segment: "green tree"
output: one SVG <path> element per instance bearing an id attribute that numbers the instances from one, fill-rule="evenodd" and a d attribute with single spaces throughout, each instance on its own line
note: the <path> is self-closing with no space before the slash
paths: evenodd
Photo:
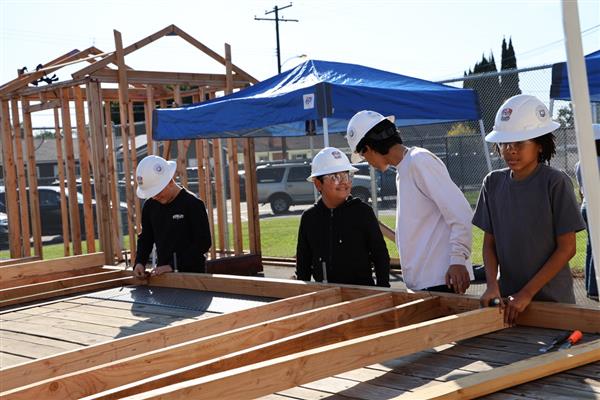
<path id="1" fill-rule="evenodd" d="M 505 74 L 501 76 L 501 81 L 502 97 L 503 101 L 515 95 L 522 93 L 519 87 L 519 80 L 518 71 L 516 73 L 517 67 L 516 57 L 511 38 L 507 46 L 505 38 L 503 39 L 502 44 L 502 48 L 501 71 L 515 70 L 515 73 Z"/>
<path id="2" fill-rule="evenodd" d="M 558 114 L 557 119 L 561 126 L 561 128 L 570 129 L 574 128 L 574 126 L 573 113 L 572 106 L 569 102 L 569 106 L 562 107 L 558 110 Z"/>
<path id="3" fill-rule="evenodd" d="M 501 103 L 499 93 L 501 93 L 501 89 L 499 77 L 496 73 L 497 69 L 493 53 L 490 53 L 489 58 L 482 54 L 482 60 L 476 63 L 472 71 L 470 69 L 467 76 L 473 76 L 473 78 L 464 80 L 463 88 L 472 88 L 477 92 L 484 125 L 486 131 L 490 131 L 493 127 L 495 114 Z"/>

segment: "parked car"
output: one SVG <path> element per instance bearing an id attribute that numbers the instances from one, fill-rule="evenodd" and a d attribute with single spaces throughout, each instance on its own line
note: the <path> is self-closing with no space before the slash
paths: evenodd
<path id="1" fill-rule="evenodd" d="M 375 174 L 379 197 L 383 204 L 387 204 L 394 205 L 397 197 L 396 178 L 396 171 L 395 167 L 391 166 L 383 173 L 376 169 L 375 170 Z M 367 162 L 363 162 L 352 165 L 359 170 L 355 174 L 355 178 L 357 175 L 370 177 L 370 166 Z"/>
<path id="2" fill-rule="evenodd" d="M 42 236 L 58 235 L 62 234 L 62 225 L 60 199 L 60 187 L 56 186 L 39 186 L 38 188 Z M 85 235 L 85 226 L 83 204 L 83 194 L 76 192 L 78 206 L 79 210 L 81 231 L 82 236 Z M 123 232 L 127 234 L 127 224 L 126 226 L 128 208 L 126 203 L 121 202 L 120 207 L 121 218 L 123 222 Z M 5 188 L 0 186 L 0 212 L 6 213 L 5 200 Z M 94 218 L 94 222 L 96 222 L 95 201 L 92 199 Z M 67 202 L 69 194 L 66 190 Z"/>
<path id="3" fill-rule="evenodd" d="M 288 163 L 284 164 L 264 165 L 256 168 L 258 202 L 264 204 L 269 203 L 274 214 L 281 214 L 287 212 L 292 205 L 308 204 L 312 204 L 315 198 L 314 193 L 314 184 L 305 180 L 311 173 L 311 166 L 307 163 Z M 353 179 L 352 195 L 368 203 L 371 196 L 370 187 L 371 178 L 367 176 L 359 176 L 355 175 Z"/>
<path id="4" fill-rule="evenodd" d="M 4 248 L 7 245 L 8 241 L 8 219 L 7 214 L 3 213 L 5 212 L 0 212 L 0 249 Z M 0 207 L 4 209 L 4 204 L 0 203 Z"/>

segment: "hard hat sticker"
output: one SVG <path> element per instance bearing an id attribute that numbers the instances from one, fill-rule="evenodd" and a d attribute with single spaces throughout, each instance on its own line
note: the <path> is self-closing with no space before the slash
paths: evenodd
<path id="1" fill-rule="evenodd" d="M 154 165 L 154 170 L 157 174 L 161 174 L 163 171 L 163 166 L 162 168 L 161 164 L 158 163 Z"/>
<path id="2" fill-rule="evenodd" d="M 341 159 L 341 153 L 338 151 L 334 151 L 330 154 L 336 159 Z"/>
<path id="3" fill-rule="evenodd" d="M 546 111 L 545 107 L 540 105 L 536 109 L 536 113 L 538 117 L 540 120 L 544 120 L 546 117 Z"/>
<path id="4" fill-rule="evenodd" d="M 507 121 L 509 120 L 513 110 L 510 108 L 506 108 L 502 110 L 501 116 L 501 120 L 503 121 Z"/>
<path id="5" fill-rule="evenodd" d="M 138 175 L 136 178 L 137 178 L 137 184 L 140 186 L 144 185 L 143 184 L 143 177 Z"/>

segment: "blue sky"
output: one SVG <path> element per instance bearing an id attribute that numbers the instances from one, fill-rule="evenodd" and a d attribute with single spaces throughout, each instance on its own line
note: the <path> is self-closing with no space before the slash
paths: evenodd
<path id="1" fill-rule="evenodd" d="M 304 53 L 311 58 L 362 64 L 428 80 L 438 80 L 460 76 L 486 53 L 493 51 L 499 63 L 502 37 L 512 37 L 520 68 L 566 60 L 560 1 L 480 1 L 296 0 L 291 7 L 280 13 L 286 18 L 300 21 L 280 23 L 282 58 L 286 70 L 303 60 L 293 57 Z M 16 77 L 16 69 L 25 66 L 32 71 L 37 64 L 46 62 L 75 48 L 82 49 L 94 45 L 104 51 L 114 51 L 113 28 L 121 31 L 125 46 L 171 24 L 175 24 L 222 55 L 225 41 L 232 45 L 233 62 L 260 80 L 270 77 L 277 72 L 274 22 L 254 21 L 254 16 L 261 17 L 275 5 L 286 6 L 290 1 L 258 0 L 183 1 L 177 0 L 164 1 L 20 0 L 0 0 L 0 84 Z M 135 69 L 195 72 L 223 72 L 224 68 L 177 37 L 166 37 L 127 57 L 126 62 Z M 583 32 L 583 46 L 586 53 L 600 49 L 600 0 L 579 1 L 580 22 Z M 66 69 L 60 80 L 68 79 L 72 70 Z"/>

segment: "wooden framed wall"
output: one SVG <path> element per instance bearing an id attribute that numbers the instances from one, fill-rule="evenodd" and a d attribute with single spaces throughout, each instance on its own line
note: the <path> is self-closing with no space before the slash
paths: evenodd
<path id="1" fill-rule="evenodd" d="M 138 161 L 133 104 L 144 106 L 147 147 L 147 154 L 154 154 L 156 148 L 162 146 L 165 156 L 178 159 L 179 181 L 185 186 L 188 181 L 187 168 L 190 157 L 196 157 L 199 168 L 199 196 L 206 202 L 214 245 L 209 252 L 212 259 L 231 255 L 260 254 L 260 243 L 256 199 L 256 191 L 246 185 L 250 240 L 246 251 L 242 239 L 242 225 L 238 169 L 239 153 L 243 153 L 247 182 L 254 182 L 253 155 L 249 153 L 251 139 L 237 140 L 205 139 L 190 141 L 155 143 L 151 138 L 152 112 L 158 103 L 163 108 L 170 102 L 180 105 L 189 98 L 198 101 L 215 96 L 217 92 L 229 93 L 258 81 L 231 62 L 231 48 L 225 45 L 225 56 L 220 56 L 173 24 L 126 47 L 122 43 L 121 32 L 114 31 L 115 51 L 106 53 L 92 47 L 83 51 L 72 51 L 46 64 L 37 72 L 20 74 L 16 79 L 0 86 L 0 124 L 6 187 L 13 188 L 30 186 L 30 197 L 20 198 L 21 190 L 7 190 L 11 258 L 31 256 L 30 241 L 23 238 L 33 237 L 33 252 L 42 257 L 41 226 L 35 169 L 35 158 L 31 114 L 43 110 L 53 110 L 54 114 L 64 247 L 64 256 L 97 251 L 95 231 L 107 265 L 122 258 L 122 225 L 127 227 L 131 259 L 135 257 L 136 235 L 141 231 L 141 203 L 135 195 L 136 183 L 133 178 Z M 180 73 L 133 70 L 124 63 L 127 55 L 166 35 L 176 35 L 224 66 L 224 74 Z M 30 83 L 59 68 L 79 62 L 88 62 L 87 66 L 72 74 L 73 80 L 29 88 Z M 120 148 L 112 133 L 111 103 L 118 105 L 120 121 Z M 76 197 L 66 194 L 76 192 L 79 179 L 84 200 L 81 212 Z M 121 221 L 120 202 L 126 202 L 128 211 L 126 221 Z M 228 173 L 229 188 L 225 187 L 223 168 L 225 164 L 233 166 Z M 20 122 L 20 109 L 24 128 L 23 137 L 14 133 Z M 119 196 L 119 175 L 124 180 L 125 198 Z M 227 207 L 232 207 L 233 220 L 227 221 Z M 248 272 L 256 272 L 261 266 L 252 266 Z M 102 86 L 118 83 L 118 89 Z M 123 171 L 118 173 L 118 161 L 122 162 Z M 225 199 L 229 191 L 232 201 Z"/>

